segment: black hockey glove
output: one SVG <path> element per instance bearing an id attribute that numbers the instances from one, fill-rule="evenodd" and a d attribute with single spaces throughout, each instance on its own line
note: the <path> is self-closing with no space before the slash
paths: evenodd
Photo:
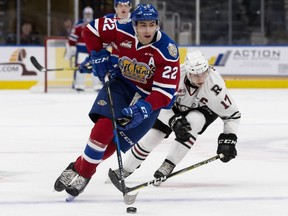
<path id="1" fill-rule="evenodd" d="M 187 120 L 184 115 L 178 114 L 176 114 L 170 118 L 169 121 L 169 125 L 171 129 L 175 132 L 175 135 L 178 141 L 183 142 L 184 142 L 188 141 L 191 136 L 191 135 L 189 132 L 191 129 L 190 123 Z"/>
<path id="2" fill-rule="evenodd" d="M 218 145 L 217 154 L 223 153 L 224 157 L 220 159 L 221 161 L 226 163 L 237 156 L 237 152 L 235 146 L 237 142 L 237 137 L 236 135 L 231 133 L 227 134 L 221 133 L 218 138 Z"/>

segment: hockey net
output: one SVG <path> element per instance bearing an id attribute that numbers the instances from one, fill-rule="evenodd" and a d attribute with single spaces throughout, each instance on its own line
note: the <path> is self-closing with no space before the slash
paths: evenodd
<path id="1" fill-rule="evenodd" d="M 56 68 L 70 68 L 75 67 L 75 58 L 68 60 L 64 58 L 66 50 L 68 43 L 68 39 L 65 37 L 46 37 L 44 45 L 44 62 L 45 68 L 51 69 Z M 62 91 L 73 91 L 72 87 L 74 76 L 74 70 L 63 70 L 61 71 L 54 71 L 44 72 L 39 75 L 39 80 L 36 86 L 31 87 L 31 91 L 41 92 Z M 87 73 L 85 81 L 85 85 L 88 87 L 92 86 L 91 75 Z"/>

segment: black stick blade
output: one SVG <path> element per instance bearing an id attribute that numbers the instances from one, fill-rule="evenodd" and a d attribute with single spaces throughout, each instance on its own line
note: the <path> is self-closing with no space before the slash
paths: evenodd
<path id="1" fill-rule="evenodd" d="M 40 65 L 36 58 L 33 56 L 31 56 L 30 59 L 31 62 L 36 69 L 41 72 L 45 72 L 47 70 L 41 65 Z"/>
<path id="2" fill-rule="evenodd" d="M 108 174 L 109 177 L 114 186 L 120 191 L 123 192 L 123 189 L 121 184 L 119 180 L 118 179 L 117 175 L 110 167 Z"/>
<path id="3" fill-rule="evenodd" d="M 119 191 L 123 192 L 123 188 L 121 183 L 118 178 L 116 173 L 110 168 L 109 171 L 108 175 L 110 179 L 113 184 Z M 134 203 L 136 199 L 137 195 L 137 193 L 133 195 L 127 195 L 128 191 L 126 191 L 123 196 L 125 204 L 130 205 Z M 130 188 L 125 187 L 128 189 Z"/>

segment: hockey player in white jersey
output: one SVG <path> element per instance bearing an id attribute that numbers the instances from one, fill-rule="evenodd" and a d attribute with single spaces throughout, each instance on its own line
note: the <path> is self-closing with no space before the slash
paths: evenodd
<path id="1" fill-rule="evenodd" d="M 198 135 L 202 134 L 211 123 L 215 121 L 218 117 L 222 119 L 224 124 L 223 131 L 218 138 L 218 143 L 217 154 L 224 153 L 224 157 L 220 161 L 227 162 L 236 157 L 237 153 L 235 146 L 237 142 L 237 133 L 241 115 L 232 97 L 229 93 L 226 87 L 223 79 L 220 75 L 214 68 L 210 66 L 207 60 L 199 50 L 187 53 L 185 61 L 181 68 L 181 78 L 176 100 L 172 109 L 168 110 L 162 109 L 158 118 L 152 129 L 135 145 L 130 150 L 123 164 L 125 177 L 129 176 L 144 161 L 151 151 L 174 131 L 176 137 L 172 143 L 165 160 L 160 167 L 154 174 L 155 179 L 166 176 L 172 172 L 175 167 L 183 159 L 190 149 L 195 143 Z M 119 169 L 114 171 L 119 177 Z"/>

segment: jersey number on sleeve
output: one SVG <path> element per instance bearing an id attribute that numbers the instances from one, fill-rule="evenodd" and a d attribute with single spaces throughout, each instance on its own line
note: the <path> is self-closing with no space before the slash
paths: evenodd
<path id="1" fill-rule="evenodd" d="M 228 109 L 231 104 L 232 106 L 232 103 L 227 94 L 225 94 L 224 101 L 221 101 L 221 104 L 225 107 L 223 108 Z"/>
<path id="2" fill-rule="evenodd" d="M 162 75 L 163 78 L 170 79 L 176 79 L 176 75 L 178 71 L 178 67 L 173 67 L 173 68 L 170 66 L 165 66 L 164 68 L 165 70 Z"/>

